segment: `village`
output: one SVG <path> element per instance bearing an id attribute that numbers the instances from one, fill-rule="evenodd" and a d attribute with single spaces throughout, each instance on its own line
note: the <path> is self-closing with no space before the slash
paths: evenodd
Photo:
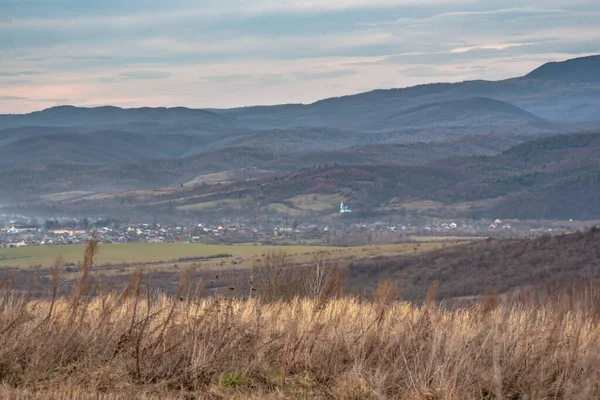
<path id="1" fill-rule="evenodd" d="M 252 244 L 275 245 L 279 244 L 358 245 L 399 243 L 439 238 L 513 237 L 563 232 L 575 229 L 575 225 L 562 222 L 552 222 L 505 220 L 457 222 L 427 221 L 378 221 L 345 223 L 341 221 L 317 224 L 277 218 L 254 222 L 224 220 L 217 223 L 206 223 L 195 221 L 180 224 L 160 222 L 134 222 L 112 221 L 100 218 L 83 218 L 61 217 L 42 219 L 23 216 L 0 215 L 0 247 L 49 246 L 84 243 L 93 236 L 102 243 L 127 243 L 131 242 L 162 243 Z"/>

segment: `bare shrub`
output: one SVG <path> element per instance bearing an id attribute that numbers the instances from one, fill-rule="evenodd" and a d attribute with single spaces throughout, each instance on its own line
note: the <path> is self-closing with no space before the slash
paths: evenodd
<path id="1" fill-rule="evenodd" d="M 260 263 L 255 263 L 251 273 L 250 280 L 251 291 L 263 301 L 268 302 L 281 300 L 289 301 L 297 297 L 321 299 L 321 301 L 341 295 L 343 284 L 343 273 L 336 263 L 331 260 L 327 252 L 319 252 L 315 253 L 309 265 L 295 265 L 292 258 L 285 252 L 268 253 Z"/>

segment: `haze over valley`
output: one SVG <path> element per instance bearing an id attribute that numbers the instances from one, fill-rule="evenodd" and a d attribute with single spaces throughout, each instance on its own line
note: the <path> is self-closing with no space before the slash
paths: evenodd
<path id="1" fill-rule="evenodd" d="M 337 201 L 345 201 L 365 215 L 389 215 L 425 204 L 426 208 L 417 212 L 451 218 L 600 219 L 598 147 L 600 143 L 600 55 L 541 65 L 527 75 L 500 81 L 472 81 L 423 85 L 400 89 L 379 90 L 303 104 L 222 109 L 82 107 L 58 106 L 32 113 L 0 116 L 0 192 L 5 206 L 48 213 L 66 212 L 124 215 L 214 215 L 242 217 L 292 214 L 309 220 L 336 214 Z M 326 194 L 329 202 L 310 209 L 297 209 L 294 197 Z M 234 196 L 239 202 L 218 202 Z M 159 195 L 144 190 L 162 188 Z"/>

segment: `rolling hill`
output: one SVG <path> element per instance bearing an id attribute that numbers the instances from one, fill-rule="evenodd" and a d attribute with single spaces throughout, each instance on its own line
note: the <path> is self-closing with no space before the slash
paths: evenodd
<path id="1" fill-rule="evenodd" d="M 328 151 L 302 152 L 298 154 L 290 154 L 259 165 L 263 168 L 272 169 L 283 171 L 293 171 L 302 168 L 337 164 L 344 165 L 398 165 L 402 166 L 427 164 L 444 158 L 477 155 L 485 155 L 492 156 L 517 144 L 532 139 L 532 136 L 504 134 L 490 134 L 488 135 L 467 135 L 456 138 L 427 142 L 394 143 L 397 139 L 393 138 L 386 142 Z"/>
<path id="2" fill-rule="evenodd" d="M 505 102 L 483 97 L 474 97 L 470 98 L 450 101 L 425 104 L 414 107 L 401 111 L 390 116 L 387 121 L 391 121 L 410 126 L 416 125 L 418 126 L 454 123 L 465 124 L 472 120 L 479 120 L 483 122 L 496 121 L 527 124 L 533 122 L 541 122 L 545 120 L 515 106 Z"/>
<path id="3" fill-rule="evenodd" d="M 50 164 L 61 163 L 85 165 L 97 165 L 116 164 L 128 161 L 182 156 L 192 148 L 203 145 L 206 141 L 202 137 L 178 134 L 164 135 L 147 135 L 135 133 L 114 131 L 98 131 L 91 133 L 60 133 L 43 136 L 35 136 L 11 141 L 0 147 L 0 167 L 4 169 L 13 169 L 37 167 Z"/>
<path id="4" fill-rule="evenodd" d="M 86 212 L 90 210 L 118 213 L 142 212 L 171 215 L 180 211 L 216 214 L 200 204 L 243 198 L 246 207 L 223 207 L 218 215 L 229 216 L 265 215 L 292 212 L 316 218 L 335 212 L 332 202 L 327 208 L 320 204 L 317 211 L 296 210 L 294 199 L 300 196 L 343 199 L 351 203 L 358 217 L 409 214 L 440 218 L 461 218 L 466 219 L 495 218 L 550 219 L 554 218 L 595 219 L 600 217 L 600 132 L 544 137 L 519 144 L 496 155 L 447 157 L 434 153 L 430 163 L 411 161 L 412 165 L 403 165 L 403 160 L 392 161 L 395 155 L 408 154 L 417 146 L 432 147 L 425 144 L 374 146 L 341 150 L 341 161 L 370 149 L 376 152 L 358 160 L 356 164 L 334 164 L 305 167 L 307 160 L 298 160 L 296 167 L 285 168 L 288 157 L 254 148 L 234 148 L 183 158 L 148 160 L 103 166 L 70 165 L 58 164 L 36 169 L 22 169 L 0 172 L 1 197 L 38 207 L 42 203 L 57 209 Z M 58 204 L 47 200 L 68 191 L 85 191 L 89 196 Z M 370 160 L 376 162 L 378 151 L 387 164 L 367 164 Z M 435 142 L 440 146 L 462 146 L 460 141 L 454 143 Z"/>
<path id="5" fill-rule="evenodd" d="M 460 158 L 452 160 L 442 160 L 437 163 L 465 172 L 469 178 L 447 188 L 441 188 L 422 198 L 437 201 L 447 205 L 452 204 L 470 202 L 472 207 L 461 215 L 473 217 L 496 215 L 505 218 L 565 218 L 592 219 L 600 216 L 600 132 L 554 136 L 523 143 L 513 147 L 494 157 Z M 484 205 L 478 207 L 477 201 Z"/>
<path id="6" fill-rule="evenodd" d="M 372 166 L 376 165 L 399 166 L 421 165 L 446 158 L 468 155 L 493 155 L 532 137 L 517 135 L 474 135 L 443 141 L 400 144 L 375 144 L 328 151 L 300 151 L 298 147 L 290 146 L 284 149 L 276 143 L 261 147 L 259 142 L 250 142 L 253 146 L 228 147 L 183 157 L 164 156 L 164 158 L 145 159 L 149 152 L 156 152 L 158 147 L 166 155 L 168 150 L 174 153 L 186 152 L 205 137 L 178 135 L 151 135 L 129 134 L 122 137 L 120 132 L 113 133 L 114 140 L 124 152 L 111 151 L 112 145 L 100 152 L 107 141 L 100 134 L 87 134 L 66 143 L 61 142 L 62 135 L 53 135 L 30 141 L 17 142 L 3 148 L 9 149 L 0 160 L 0 188 L 7 188 L 1 194 L 16 201 L 33 200 L 38 196 L 74 189 L 97 192 L 145 189 L 188 184 L 191 180 L 200 183 L 206 180 L 217 183 L 220 175 L 224 181 L 230 182 L 232 176 L 240 176 L 239 169 L 255 168 L 258 177 L 264 175 L 266 170 L 273 174 L 291 173 L 301 169 L 339 165 L 352 166 Z M 25 159 L 25 153 L 41 153 L 40 158 L 44 158 L 44 154 L 55 162 L 47 164 Z M 78 160 L 78 163 L 65 163 L 60 160 L 68 151 L 70 159 Z M 108 157 L 121 158 L 120 162 L 101 165 Z M 252 178 L 251 170 L 243 173 L 246 178 Z M 159 146 L 148 138 L 163 141 Z M 22 149 L 35 144 L 36 149 Z M 210 145 L 196 147 L 208 149 Z"/>
<path id="7" fill-rule="evenodd" d="M 323 150 L 333 150 L 346 148 L 368 143 L 375 141 L 379 138 L 374 135 L 354 131 L 323 127 L 295 127 L 297 128 L 266 130 L 261 130 L 248 133 L 242 136 L 232 136 L 215 142 L 203 149 L 205 151 L 215 151 L 222 148 L 238 147 L 241 143 L 244 147 L 260 148 L 265 150 L 282 154 L 282 155 Z"/>
<path id="8" fill-rule="evenodd" d="M 382 90 L 322 100 L 314 103 L 251 107 L 223 110 L 194 110 L 181 107 L 124 109 L 116 107 L 86 108 L 63 106 L 23 115 L 0 115 L 0 192 L 5 202 L 39 204 L 58 193 L 78 191 L 127 200 L 128 208 L 141 205 L 150 211 L 158 203 L 165 212 L 177 212 L 177 207 L 193 205 L 199 192 L 215 200 L 240 195 L 252 200 L 255 207 L 241 212 L 271 207 L 278 212 L 293 196 L 322 195 L 348 198 L 360 209 L 386 213 L 404 209 L 407 204 L 424 201 L 440 204 L 439 210 L 426 210 L 430 214 L 472 217 L 494 214 L 542 218 L 564 216 L 588 218 L 597 215 L 597 194 L 598 145 L 594 135 L 599 126 L 600 84 L 597 80 L 598 56 L 544 65 L 525 76 L 501 81 L 475 81 L 423 85 L 401 89 Z M 172 207 L 146 192 L 141 200 L 136 191 L 163 188 L 167 191 L 188 185 L 168 199 Z M 79 199 L 78 208 L 97 206 L 96 198 Z M 593 133 L 574 135 L 569 133 L 588 130 Z"/>
<path id="9" fill-rule="evenodd" d="M 406 299 L 425 299 L 427 289 L 436 279 L 440 284 L 440 298 L 447 298 L 506 292 L 518 288 L 524 289 L 526 286 L 575 282 L 584 278 L 597 277 L 600 260 L 597 243 L 600 239 L 600 230 L 596 228 L 586 232 L 526 239 L 487 240 L 431 252 L 410 257 L 383 258 L 376 260 L 355 263 L 348 268 L 348 285 L 360 287 L 361 291 L 372 292 L 380 280 L 387 279 L 395 281 Z"/>

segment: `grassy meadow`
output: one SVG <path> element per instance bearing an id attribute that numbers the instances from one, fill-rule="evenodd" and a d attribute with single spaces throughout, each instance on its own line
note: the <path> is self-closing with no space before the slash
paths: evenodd
<path id="1" fill-rule="evenodd" d="M 237 268 L 251 267 L 255 261 L 268 253 L 284 251 L 298 263 L 309 262 L 315 252 L 327 252 L 332 258 L 342 260 L 360 258 L 366 258 L 377 255 L 390 255 L 430 250 L 444 246 L 444 243 L 421 243 L 418 248 L 411 244 L 404 244 L 354 247 L 298 246 L 266 246 L 244 245 L 212 245 L 189 243 L 146 243 L 100 244 L 95 264 L 101 266 L 109 264 L 146 263 L 153 263 L 160 262 L 171 266 L 175 260 L 189 258 L 212 258 L 219 255 L 231 255 L 231 257 L 214 258 L 205 262 L 206 265 L 216 265 L 223 261 L 231 265 L 230 260 L 238 259 Z M 65 263 L 79 264 L 82 260 L 84 245 L 62 245 L 60 246 L 34 246 L 15 248 L 0 248 L 0 267 L 13 267 L 26 268 L 33 266 L 51 267 L 58 257 L 62 257 Z"/>

